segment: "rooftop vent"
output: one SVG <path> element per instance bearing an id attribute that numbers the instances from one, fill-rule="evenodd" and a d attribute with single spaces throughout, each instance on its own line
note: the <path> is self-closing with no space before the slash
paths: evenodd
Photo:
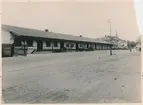
<path id="1" fill-rule="evenodd" d="M 82 35 L 79 36 L 82 37 Z"/>
<path id="2" fill-rule="evenodd" d="M 47 29 L 45 29 L 45 32 L 49 32 L 49 30 Z"/>

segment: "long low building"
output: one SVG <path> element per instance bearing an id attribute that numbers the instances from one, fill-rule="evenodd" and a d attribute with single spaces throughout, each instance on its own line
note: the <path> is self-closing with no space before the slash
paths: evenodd
<path id="1" fill-rule="evenodd" d="M 111 48 L 112 44 L 109 43 L 104 41 L 100 41 L 96 39 L 88 38 L 80 36 L 76 36 L 64 34 L 58 33 L 49 32 L 47 29 L 43 31 L 41 30 L 32 29 L 19 27 L 15 26 L 6 25 L 2 25 L 2 50 L 3 56 L 10 56 L 22 54 L 31 54 L 40 51 L 60 52 L 73 51 L 84 51 L 103 50 L 107 50 Z"/>

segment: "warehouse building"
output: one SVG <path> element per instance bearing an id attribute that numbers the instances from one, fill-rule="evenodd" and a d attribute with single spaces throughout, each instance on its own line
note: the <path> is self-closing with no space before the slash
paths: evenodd
<path id="1" fill-rule="evenodd" d="M 46 51 L 53 52 L 59 52 L 78 51 L 85 51 L 102 50 L 106 50 L 110 49 L 112 45 L 109 43 L 104 41 L 100 41 L 96 39 L 88 38 L 81 36 L 82 35 L 78 36 L 69 35 L 58 33 L 49 32 L 49 30 L 47 29 L 43 30 L 45 31 L 26 28 L 25 28 L 14 26 L 6 25 L 2 25 L 2 55 L 5 56 L 10 56 L 28 54 L 32 54 L 38 52 Z"/>

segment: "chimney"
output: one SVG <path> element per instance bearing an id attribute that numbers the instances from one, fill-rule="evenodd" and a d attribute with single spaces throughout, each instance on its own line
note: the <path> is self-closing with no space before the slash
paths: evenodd
<path id="1" fill-rule="evenodd" d="M 82 35 L 79 36 L 82 37 Z"/>
<path id="2" fill-rule="evenodd" d="M 49 30 L 47 29 L 45 29 L 45 32 L 49 32 Z"/>

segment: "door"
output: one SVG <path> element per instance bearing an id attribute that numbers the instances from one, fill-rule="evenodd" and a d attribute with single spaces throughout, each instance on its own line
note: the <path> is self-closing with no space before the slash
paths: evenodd
<path id="1" fill-rule="evenodd" d="M 60 49 L 61 51 L 65 51 L 64 42 L 62 40 L 60 43 Z"/>
<path id="2" fill-rule="evenodd" d="M 62 50 L 64 47 L 64 42 L 60 42 L 61 46 L 60 44 Z"/>
<path id="3" fill-rule="evenodd" d="M 78 51 L 79 50 L 78 43 L 76 43 L 76 50 Z"/>
<path id="4" fill-rule="evenodd" d="M 42 40 L 38 40 L 37 43 L 37 50 L 39 51 L 43 50 L 43 41 Z"/>

